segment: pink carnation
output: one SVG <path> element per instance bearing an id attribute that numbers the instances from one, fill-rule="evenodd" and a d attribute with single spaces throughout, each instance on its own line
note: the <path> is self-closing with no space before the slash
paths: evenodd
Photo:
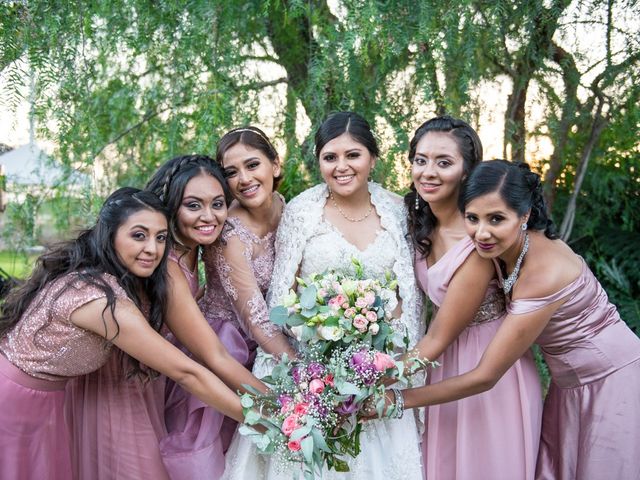
<path id="1" fill-rule="evenodd" d="M 334 387 L 334 378 L 333 374 L 327 374 L 323 379 L 325 385 L 330 385 L 328 386 Z"/>
<path id="2" fill-rule="evenodd" d="M 294 414 L 287 417 L 284 421 L 281 428 L 283 433 L 287 436 L 289 436 L 299 427 L 298 422 L 298 416 Z"/>
<path id="3" fill-rule="evenodd" d="M 288 447 L 290 451 L 300 451 L 301 449 L 301 440 L 290 440 L 289 442 L 288 440 L 287 447 Z"/>
<path id="4" fill-rule="evenodd" d="M 395 364 L 392 358 L 388 355 L 384 353 L 376 351 L 374 355 L 374 365 L 376 370 L 380 372 L 386 371 L 387 369 L 395 367 Z"/>
<path id="5" fill-rule="evenodd" d="M 368 320 L 362 315 L 357 314 L 354 318 L 353 321 L 353 325 L 358 331 L 363 332 L 367 330 Z"/>
<path id="6" fill-rule="evenodd" d="M 309 390 L 314 394 L 320 394 L 324 390 L 325 386 L 324 382 L 319 379 L 315 379 L 310 382 L 309 386 Z"/>

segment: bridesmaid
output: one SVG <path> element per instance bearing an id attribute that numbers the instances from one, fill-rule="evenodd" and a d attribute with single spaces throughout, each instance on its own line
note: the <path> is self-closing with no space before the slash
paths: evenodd
<path id="1" fill-rule="evenodd" d="M 216 241 L 223 229 L 231 196 L 221 168 L 210 157 L 199 155 L 188 155 L 172 159 L 161 166 L 149 181 L 147 188 L 157 194 L 168 208 L 171 216 L 170 230 L 174 245 L 169 254 L 168 270 L 170 281 L 170 296 L 167 324 L 173 332 L 192 329 L 193 325 L 186 318 L 200 318 L 199 328 L 207 328 L 209 337 L 212 331 L 205 321 L 195 301 L 199 290 L 198 268 L 199 252 Z M 159 444 L 163 461 L 172 479 L 219 478 L 224 470 L 224 449 L 222 432 L 225 417 L 221 412 L 210 407 L 172 381 L 167 381 L 166 390 L 165 421 L 168 434 Z M 188 354 L 190 353 L 170 332 L 166 337 Z M 216 360 L 212 358 L 207 364 L 212 369 L 218 368 Z M 227 340 L 221 336 L 220 341 L 228 348 Z"/>
<path id="2" fill-rule="evenodd" d="M 412 169 L 412 187 L 405 200 L 409 213 L 409 227 L 416 249 L 415 273 L 419 284 L 434 306 L 435 312 L 426 334 L 417 347 L 421 357 L 438 360 L 441 366 L 429 372 L 428 383 L 434 383 L 473 370 L 498 329 L 505 314 L 504 298 L 497 285 L 493 264 L 475 251 L 473 242 L 466 233 L 464 218 L 457 205 L 461 184 L 482 158 L 482 145 L 477 133 L 462 120 L 445 116 L 430 119 L 419 127 L 410 143 L 409 157 Z M 493 390 L 459 401 L 428 407 L 426 414 L 426 428 L 422 444 L 425 475 L 428 480 L 480 478 L 495 479 L 533 479 L 539 441 L 542 406 L 542 394 L 535 363 L 528 350 L 505 374 Z"/>
<path id="3" fill-rule="evenodd" d="M 0 432 L 0 478 L 33 479 L 73 479 L 69 433 L 64 422 L 65 380 L 96 370 L 113 356 L 112 351 L 120 349 L 130 355 L 129 374 L 148 378 L 153 374 L 145 365 L 181 382 L 184 387 L 207 403 L 238 419 L 242 419 L 242 408 L 236 394 L 211 372 L 188 358 L 159 335 L 165 314 L 167 293 L 166 272 L 167 212 L 155 195 L 132 188 L 123 188 L 113 193 L 103 205 L 96 225 L 68 243 L 59 245 L 40 257 L 32 275 L 23 286 L 13 291 L 2 306 L 0 317 Z M 135 445 L 129 438 L 119 437 L 99 453 L 106 458 L 129 445 Z M 106 419 L 99 417 L 86 438 L 100 436 Z M 123 404 L 110 404 L 110 410 L 116 412 Z M 112 472 L 113 477 L 122 478 L 123 471 Z M 164 478 L 155 471 L 150 471 L 152 478 Z"/>
<path id="4" fill-rule="evenodd" d="M 280 329 L 270 321 L 265 296 L 270 284 L 275 256 L 275 236 L 285 203 L 284 198 L 276 191 L 281 177 L 281 166 L 277 152 L 265 133 L 257 127 L 249 126 L 230 130 L 219 141 L 215 161 L 223 168 L 231 193 L 236 200 L 231 204 L 226 224 L 219 241 L 205 248 L 203 258 L 205 264 L 207 284 L 204 296 L 199 304 L 207 320 L 231 354 L 248 368 L 252 367 L 258 345 L 268 353 L 276 355 L 286 353 L 292 358 L 296 353 Z M 221 434 L 225 451 L 229 446 L 237 424 L 233 419 L 226 418 Z"/>
<path id="5" fill-rule="evenodd" d="M 629 329 L 584 261 L 555 235 L 553 225 L 547 216 L 539 175 L 529 172 L 528 165 L 496 160 L 482 163 L 471 173 L 461 195 L 467 231 L 481 257 L 494 260 L 502 277 L 502 287 L 508 298 L 508 314 L 476 367 L 468 372 L 432 385 L 404 391 L 405 408 L 410 408 L 447 402 L 480 393 L 492 388 L 513 364 L 534 342 L 539 344 L 550 370 L 552 380 L 543 410 L 542 436 L 535 478 L 555 480 L 612 478 L 621 479 L 640 478 L 640 462 L 636 459 L 640 446 L 640 339 Z"/>

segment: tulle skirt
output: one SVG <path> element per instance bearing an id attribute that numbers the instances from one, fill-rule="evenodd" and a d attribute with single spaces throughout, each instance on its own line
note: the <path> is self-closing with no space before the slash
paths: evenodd
<path id="1" fill-rule="evenodd" d="M 542 395 L 540 381 L 532 354 L 528 352 L 510 368 L 493 388 L 486 392 L 453 402 L 428 407 L 426 413 L 426 431 L 423 438 L 423 456 L 427 480 L 530 480 L 534 478 L 536 460 L 539 444 L 542 410 Z M 430 371 L 427 383 L 436 383 L 469 371 L 476 367 L 502 321 L 502 319 L 471 325 L 463 331 L 438 360 L 441 366 Z"/>
<path id="2" fill-rule="evenodd" d="M 223 475 L 225 464 L 225 455 L 237 426 L 236 422 L 215 409 L 205 404 L 170 380 L 167 379 L 165 420 L 168 434 L 160 443 L 161 452 L 165 466 L 172 480 L 207 480 L 218 479 Z M 219 320 L 209 320 L 211 325 L 225 347 L 234 358 L 246 366 L 251 359 L 251 353 L 243 336 L 232 323 Z"/>
<path id="3" fill-rule="evenodd" d="M 536 476 L 540 480 L 640 479 L 640 463 L 638 456 L 640 449 L 640 359 L 595 382 L 573 388 L 560 388 L 552 383 L 545 402 L 541 443 Z"/>
<path id="4" fill-rule="evenodd" d="M 144 382 L 139 378 L 125 379 L 122 353 L 115 349 L 109 360 L 100 370 L 68 382 L 65 410 L 72 439 L 72 455 L 74 479 L 107 480 L 137 480 L 145 478 L 157 480 L 169 480 L 160 455 L 159 442 L 166 434 L 163 417 L 165 377 L 160 377 Z"/>
<path id="5" fill-rule="evenodd" d="M 4 356 L 0 354 L 0 479 L 15 480 L 67 480 L 71 478 L 71 466 L 68 431 L 64 421 L 63 409 L 65 392 L 65 381 L 48 381 L 29 376 L 10 363 Z"/>

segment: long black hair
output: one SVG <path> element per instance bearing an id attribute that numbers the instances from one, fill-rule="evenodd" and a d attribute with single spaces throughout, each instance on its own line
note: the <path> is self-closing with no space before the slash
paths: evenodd
<path id="1" fill-rule="evenodd" d="M 548 238 L 557 240 L 558 236 L 555 226 L 548 213 L 542 190 L 541 180 L 539 175 L 531 171 L 529 165 L 523 162 L 511 162 L 499 159 L 484 162 L 474 169 L 464 184 L 459 199 L 459 208 L 463 213 L 466 206 L 477 197 L 492 193 L 497 192 L 508 207 L 521 216 L 531 211 L 527 222 L 527 228 L 536 231 L 543 231 Z"/>
<path id="2" fill-rule="evenodd" d="M 413 163 L 419 141 L 429 132 L 442 132 L 451 134 L 457 145 L 463 160 L 463 168 L 464 176 L 468 175 L 471 170 L 482 161 L 483 149 L 478 133 L 467 123 L 462 120 L 447 116 L 439 116 L 424 122 L 415 132 L 410 144 L 408 159 Z M 437 224 L 437 220 L 430 207 L 418 194 L 412 182 L 409 192 L 403 197 L 409 213 L 409 234 L 420 253 L 426 258 L 430 253 L 432 244 L 430 238 Z M 417 197 L 418 209 L 415 208 Z"/>
<path id="3" fill-rule="evenodd" d="M 356 141 L 365 147 L 373 157 L 379 157 L 379 149 L 375 138 L 368 122 L 360 115 L 356 113 L 348 111 L 330 113 L 317 130 L 315 136 L 315 152 L 316 158 L 319 158 L 320 152 L 327 143 L 345 133 L 347 133 Z"/>
<path id="4" fill-rule="evenodd" d="M 178 233 L 177 220 L 178 211 L 181 204 L 187 183 L 193 178 L 201 174 L 207 174 L 218 180 L 223 189 L 226 204 L 229 205 L 233 198 L 221 168 L 212 158 L 204 155 L 186 155 L 171 159 L 158 168 L 146 185 L 145 189 L 157 195 L 167 208 L 170 214 L 169 231 L 174 242 L 183 246 Z"/>
<path id="5" fill-rule="evenodd" d="M 108 197 L 102 207 L 95 226 L 81 232 L 76 239 L 55 245 L 38 258 L 32 274 L 22 285 L 11 292 L 1 307 L 0 316 L 0 336 L 2 336 L 18 322 L 36 299 L 37 295 L 44 290 L 54 281 L 70 273 L 76 273 L 81 281 L 98 288 L 106 294 L 107 305 L 115 319 L 116 294 L 104 277 L 105 273 L 115 277 L 130 299 L 143 311 L 148 311 L 148 321 L 156 331 L 160 331 L 167 308 L 166 304 L 167 292 L 166 257 L 170 244 L 165 250 L 162 261 L 149 278 L 141 278 L 133 275 L 121 262 L 115 249 L 114 242 L 117 230 L 132 215 L 142 210 L 148 210 L 160 213 L 169 219 L 168 212 L 156 195 L 130 187 L 126 187 L 117 190 Z M 139 363 L 133 359 L 134 370 L 139 370 Z"/>

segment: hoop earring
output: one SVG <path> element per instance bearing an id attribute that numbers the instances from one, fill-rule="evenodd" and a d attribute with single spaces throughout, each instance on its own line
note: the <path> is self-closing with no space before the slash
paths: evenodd
<path id="1" fill-rule="evenodd" d="M 417 192 L 416 191 L 415 204 L 415 209 L 416 211 L 419 210 L 419 196 Z"/>
<path id="2" fill-rule="evenodd" d="M 521 229 L 522 231 L 526 231 L 528 227 L 527 223 L 522 223 L 521 225 Z"/>

